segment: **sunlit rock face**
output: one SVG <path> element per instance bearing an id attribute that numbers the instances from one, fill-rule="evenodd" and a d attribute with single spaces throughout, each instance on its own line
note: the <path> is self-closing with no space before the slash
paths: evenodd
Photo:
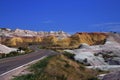
<path id="1" fill-rule="evenodd" d="M 85 44 L 92 45 L 104 44 L 106 41 L 109 35 L 113 35 L 112 34 L 104 33 L 96 32 L 92 33 L 84 32 L 79 32 L 72 35 L 69 34 L 65 32 L 61 31 L 56 31 L 58 32 L 53 31 L 47 32 L 42 31 L 38 32 L 27 30 L 23 30 L 19 29 L 13 30 L 5 28 L 0 28 L 0 41 L 3 45 L 4 43 L 8 44 L 11 44 L 16 45 L 21 43 L 28 42 L 26 43 L 43 42 L 41 41 L 45 39 L 44 38 L 51 36 L 53 36 L 57 38 L 57 44 L 62 45 L 60 44 L 66 43 L 65 46 L 68 47 L 66 46 L 71 46 L 80 47 L 80 44 L 84 44 L 83 43 Z M 113 40 L 118 40 L 120 39 L 116 39 L 116 38 Z M 116 35 L 117 37 L 119 36 L 117 35 Z M 82 47 L 84 47 L 83 45 Z"/>
<path id="2" fill-rule="evenodd" d="M 53 36 L 60 40 L 70 37 L 70 34 L 66 33 L 62 31 L 53 32 L 55 31 L 46 32 L 42 31 L 38 32 L 27 30 L 23 30 L 19 29 L 13 30 L 5 28 L 0 28 L 0 43 L 10 46 L 14 46 L 24 43 L 40 43 L 43 39 L 43 38 L 51 36 Z"/>
<path id="3" fill-rule="evenodd" d="M 91 45 L 104 44 L 105 43 L 107 36 L 107 34 L 105 33 L 96 33 L 98 32 L 94 33 L 87 33 L 83 32 L 85 33 L 77 33 L 72 36 L 71 37 L 77 41 L 79 42 L 77 43 L 88 43 L 86 44 Z"/>

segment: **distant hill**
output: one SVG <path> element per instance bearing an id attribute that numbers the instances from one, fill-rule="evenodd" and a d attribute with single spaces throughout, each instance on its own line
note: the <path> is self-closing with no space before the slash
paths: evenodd
<path id="1" fill-rule="evenodd" d="M 65 38 L 70 36 L 71 35 L 65 32 L 61 31 L 53 32 L 55 31 L 46 32 L 42 31 L 38 32 L 29 30 L 25 30 L 19 29 L 13 30 L 6 28 L 0 28 L 0 36 L 7 37 L 41 37 L 52 36 L 50 35 L 55 36 L 59 38 Z"/>
<path id="2" fill-rule="evenodd" d="M 38 32 L 27 30 L 23 30 L 19 29 L 13 30 L 5 28 L 0 28 L 0 40 L 1 44 L 4 44 L 8 46 L 19 46 L 27 44 L 32 44 L 37 43 L 35 44 L 41 43 L 45 46 L 49 47 L 53 46 L 52 47 L 54 46 L 59 47 L 77 47 L 82 43 L 86 43 L 90 45 L 104 44 L 108 35 L 105 33 L 95 32 L 91 33 L 85 32 L 87 33 L 83 32 L 76 33 L 72 35 L 71 35 L 63 31 L 54 32 L 54 31 L 47 32 L 43 32 L 43 31 Z"/>

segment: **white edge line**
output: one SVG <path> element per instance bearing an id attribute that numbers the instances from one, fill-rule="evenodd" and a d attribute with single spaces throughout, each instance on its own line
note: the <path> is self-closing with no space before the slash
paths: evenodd
<path id="1" fill-rule="evenodd" d="M 13 71 L 23 67 L 33 63 L 40 60 L 44 59 L 44 58 L 48 56 L 44 56 L 39 59 L 34 60 L 25 64 L 13 69 L 6 72 L 0 75 L 1 76 L 3 76 Z"/>

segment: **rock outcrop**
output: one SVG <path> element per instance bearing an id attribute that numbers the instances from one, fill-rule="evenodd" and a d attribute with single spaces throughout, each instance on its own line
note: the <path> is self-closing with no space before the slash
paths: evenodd
<path id="1" fill-rule="evenodd" d="M 108 74 L 104 76 L 102 80 L 120 80 L 120 71 L 116 71 L 118 72 L 113 72 Z"/>
<path id="2" fill-rule="evenodd" d="M 106 33 L 87 33 L 83 32 L 85 33 L 77 33 L 70 37 L 73 39 L 74 42 L 74 44 L 76 39 L 76 43 L 80 43 L 78 44 L 82 43 L 86 43 L 90 45 L 104 44 L 106 40 L 107 36 Z"/>
<path id="3" fill-rule="evenodd" d="M 0 44 L 0 54 L 4 53 L 8 54 L 6 53 L 9 53 L 13 51 L 17 51 L 17 49 L 15 48 L 10 48 L 4 45 Z"/>
<path id="4" fill-rule="evenodd" d="M 55 31 L 46 32 L 42 31 L 38 32 L 27 30 L 23 30 L 19 29 L 13 30 L 5 28 L 0 28 L 0 36 L 7 37 L 43 37 L 52 36 L 50 35 L 60 38 L 65 38 L 70 36 L 71 35 L 62 31 L 54 32 Z"/>
<path id="5" fill-rule="evenodd" d="M 10 46 L 14 46 L 24 43 L 39 43 L 43 41 L 43 42 L 47 44 L 51 43 L 49 40 L 49 43 L 48 43 L 42 40 L 45 40 L 43 39 L 52 36 L 56 38 L 56 43 L 52 43 L 55 45 L 67 47 L 68 46 L 72 46 L 77 47 L 82 43 L 86 43 L 90 45 L 104 44 L 107 38 L 107 34 L 105 33 L 84 33 L 86 32 L 82 33 L 77 33 L 71 36 L 71 35 L 62 31 L 54 32 L 55 31 L 46 32 L 40 31 L 42 32 L 38 32 L 27 30 L 23 30 L 19 29 L 13 30 L 5 28 L 0 28 L 0 42 L 3 44 Z"/>
<path id="6" fill-rule="evenodd" d="M 53 36 L 57 38 L 55 39 L 61 40 L 69 37 L 71 35 L 62 31 L 54 32 L 55 31 L 46 32 L 40 31 L 42 32 L 38 32 L 27 30 L 23 30 L 19 29 L 13 30 L 5 28 L 0 28 L 0 43 L 10 46 L 17 46 L 22 45 L 28 43 L 39 43 L 45 39 L 43 38 L 47 38 L 51 36 Z"/>

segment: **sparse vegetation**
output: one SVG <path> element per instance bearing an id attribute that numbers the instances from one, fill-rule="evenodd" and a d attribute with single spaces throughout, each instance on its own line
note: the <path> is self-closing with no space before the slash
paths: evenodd
<path id="1" fill-rule="evenodd" d="M 5 53 L 0 54 L 0 59 L 3 58 L 11 57 L 21 55 L 21 53 L 14 51 L 10 52 L 9 54 L 5 54 Z"/>
<path id="2" fill-rule="evenodd" d="M 37 48 L 44 49 L 45 49 L 47 48 L 41 45 Z"/>
<path id="3" fill-rule="evenodd" d="M 28 47 L 19 47 L 18 50 L 19 51 L 21 52 L 22 50 L 26 53 L 25 54 L 35 51 L 33 50 L 32 50 Z"/>
<path id="4" fill-rule="evenodd" d="M 100 80 L 98 78 L 94 77 L 91 78 L 87 80 Z"/>
<path id="5" fill-rule="evenodd" d="M 13 80 L 99 80 L 96 77 L 98 73 L 98 72 L 94 70 L 86 69 L 82 64 L 75 62 L 77 61 L 71 60 L 71 55 L 69 55 L 65 53 L 65 54 L 56 55 L 52 56 L 50 56 L 38 62 L 30 67 L 29 70 L 33 73 L 29 74 L 20 76 L 14 78 Z"/>
<path id="6" fill-rule="evenodd" d="M 74 56 L 76 55 L 65 51 L 63 54 L 65 56 L 70 59 L 74 60 Z"/>
<path id="7" fill-rule="evenodd" d="M 14 78 L 13 80 L 34 80 L 35 78 L 36 77 L 32 74 L 29 74 L 20 76 Z"/>
<path id="8" fill-rule="evenodd" d="M 27 47 L 19 47 L 17 51 L 13 51 L 7 54 L 3 53 L 0 54 L 0 59 L 10 57 L 21 55 L 27 54 L 32 52 L 34 51 Z M 20 52 L 23 50 L 25 52 Z"/>

